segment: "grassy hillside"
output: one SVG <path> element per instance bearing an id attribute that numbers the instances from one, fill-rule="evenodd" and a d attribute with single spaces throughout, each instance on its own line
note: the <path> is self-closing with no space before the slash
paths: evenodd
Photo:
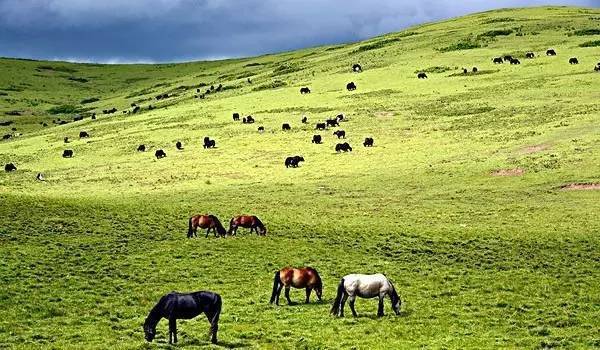
<path id="1" fill-rule="evenodd" d="M 354 44 L 315 48 L 245 59 L 161 65 L 104 65 L 0 59 L 0 122 L 14 122 L 0 128 L 0 135 L 14 135 L 0 144 L 0 165 L 13 162 L 19 170 L 0 176 L 0 348 L 164 348 L 168 337 L 166 320 L 159 324 L 157 341 L 146 344 L 141 326 L 150 308 L 168 291 L 212 290 L 221 294 L 225 303 L 220 328 L 220 346 L 239 348 L 343 349 L 442 348 L 600 348 L 600 193 L 596 190 L 563 190 L 570 183 L 600 184 L 600 74 L 592 69 L 600 60 L 600 9 L 546 8 L 497 10 L 417 27 Z M 347 273 L 384 273 L 395 283 L 403 302 L 401 316 L 394 316 L 387 301 L 385 318 L 376 319 L 376 300 L 357 300 L 358 318 L 335 319 L 328 314 L 340 278 Z M 324 279 L 324 302 L 275 307 L 268 304 L 274 271 L 286 265 L 315 267 Z M 213 213 L 226 223 L 234 214 L 257 214 L 267 225 L 270 233 L 263 238 L 240 231 L 237 238 L 185 239 L 188 217 L 200 213 Z M 208 324 L 203 318 L 179 322 L 180 348 L 209 348 Z M 341 124 L 354 151 L 336 155 L 333 128 L 317 133 L 313 124 L 341 113 L 347 117 Z M 307 160 L 297 169 L 285 169 L 284 158 L 299 153 Z M 491 58 L 503 55 L 519 57 L 521 65 L 493 64 Z M 258 122 L 249 125 L 232 121 L 232 112 L 253 116 Z M 224 89 L 199 100 L 197 91 L 221 84 Z M 217 149 L 202 149 L 205 135 L 217 140 Z M 313 133 L 324 136 L 321 146 L 310 143 Z M 168 157 L 156 161 L 154 150 L 164 148 Z M 361 141 L 370 135 L 376 147 L 364 148 Z M 360 62 L 365 72 L 351 73 L 351 64 Z M 61 158 L 64 148 L 75 151 L 72 159 Z M 475 66 L 480 71 L 464 75 L 461 68 Z M 292 299 L 301 301 L 304 291 L 292 290 Z M 344 86 L 354 80 L 358 90 L 349 93 Z M 149 152 L 135 152 L 138 144 L 147 144 Z M 77 139 L 82 129 L 91 134 L 90 139 Z M 428 80 L 416 79 L 418 71 L 428 72 Z M 546 48 L 554 48 L 559 55 L 546 57 Z M 45 173 L 46 182 L 35 181 L 37 172 Z M 302 86 L 309 86 L 312 94 L 299 95 Z M 292 131 L 281 131 L 283 122 L 291 123 Z M 175 150 L 176 140 L 184 143 L 184 151 Z M 578 57 L 579 65 L 569 65 L 569 57 Z M 524 58 L 528 51 L 536 52 L 535 59 Z M 171 97 L 156 101 L 155 96 L 166 93 Z M 134 115 L 132 102 L 142 107 Z M 116 114 L 101 113 L 115 106 Z M 85 119 L 73 122 L 76 113 Z M 310 123 L 299 123 L 304 114 Z"/>

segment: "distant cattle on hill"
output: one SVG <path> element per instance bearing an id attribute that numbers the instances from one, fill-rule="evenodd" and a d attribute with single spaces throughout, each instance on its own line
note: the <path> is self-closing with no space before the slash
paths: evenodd
<path id="1" fill-rule="evenodd" d="M 155 155 L 156 159 L 161 159 L 167 156 L 165 152 L 161 149 L 159 149 L 155 151 Z"/>
<path id="2" fill-rule="evenodd" d="M 11 138 L 13 136 L 10 134 L 6 134 L 4 135 L 3 136 L 3 140 L 7 140 Z"/>
<path id="3" fill-rule="evenodd" d="M 291 167 L 293 168 L 297 168 L 299 165 L 299 163 L 304 161 L 304 158 L 301 156 L 293 156 L 291 157 L 287 157 L 284 163 L 286 167 L 287 168 Z"/>
<path id="4" fill-rule="evenodd" d="M 133 114 L 134 112 L 134 114 L 139 112 L 141 109 L 141 107 L 139 106 L 135 106 L 132 111 Z"/>
<path id="5" fill-rule="evenodd" d="M 73 150 L 64 150 L 62 156 L 64 158 L 72 158 L 73 156 Z"/>
<path id="6" fill-rule="evenodd" d="M 337 118 L 332 118 L 334 119 L 327 119 L 326 122 L 327 126 L 336 127 L 334 126 L 339 126 L 339 122 Z"/>
<path id="7" fill-rule="evenodd" d="M 216 146 L 216 142 L 215 140 L 211 140 L 208 136 L 206 137 L 204 137 L 204 139 L 203 148 L 207 149 L 208 148 L 215 148 Z"/>
<path id="8" fill-rule="evenodd" d="M 372 147 L 374 143 L 374 139 L 371 137 L 366 137 L 363 143 L 363 146 L 366 147 Z"/>
<path id="9" fill-rule="evenodd" d="M 546 55 L 549 56 L 553 56 L 557 55 L 556 51 L 553 49 L 549 49 L 546 51 Z"/>
<path id="10" fill-rule="evenodd" d="M 342 143 L 338 143 L 335 147 L 335 151 L 338 152 L 342 152 L 340 151 L 347 152 L 352 151 L 352 147 L 346 142 Z"/>
<path id="11" fill-rule="evenodd" d="M 301 120 L 302 123 L 307 123 L 307 121 L 308 121 L 306 116 L 303 116 Z"/>
<path id="12" fill-rule="evenodd" d="M 505 61 L 501 58 L 503 57 L 496 57 L 492 59 L 493 63 L 496 64 L 501 64 Z"/>
<path id="13" fill-rule="evenodd" d="M 345 138 L 345 134 L 346 135 L 344 130 L 336 130 L 338 131 L 334 131 L 333 134 L 335 137 L 336 135 L 338 139 L 341 138 Z"/>
<path id="14" fill-rule="evenodd" d="M 282 130 L 286 131 L 287 130 L 291 130 L 291 126 L 287 123 L 283 123 L 282 126 Z"/>
<path id="15" fill-rule="evenodd" d="M 417 75 L 418 79 L 426 79 L 428 78 L 425 72 L 419 72 Z"/>
<path id="16" fill-rule="evenodd" d="M 177 141 L 176 144 L 176 148 L 179 150 L 183 150 L 183 146 L 181 142 L 179 141 Z"/>
<path id="17" fill-rule="evenodd" d="M 162 93 L 164 94 L 160 94 L 155 97 L 157 101 L 158 100 L 169 98 L 169 94 L 167 93 Z"/>
<path id="18" fill-rule="evenodd" d="M 343 114 L 338 114 L 336 117 L 336 119 L 339 121 L 337 122 L 341 122 L 345 118 Z"/>
<path id="19" fill-rule="evenodd" d="M 532 52 L 527 52 L 525 55 L 525 57 L 529 59 L 533 59 L 535 56 L 536 55 Z"/>
<path id="20" fill-rule="evenodd" d="M 362 68 L 360 64 L 354 64 L 352 67 L 352 71 L 358 73 L 362 72 Z"/>
<path id="21" fill-rule="evenodd" d="M 518 59 L 514 58 L 510 60 L 510 64 L 513 65 L 519 65 L 520 63 L 520 61 Z"/>
<path id="22" fill-rule="evenodd" d="M 232 117 L 233 119 L 233 121 L 238 121 L 240 120 L 240 116 L 239 113 L 233 113 Z"/>
<path id="23" fill-rule="evenodd" d="M 85 131 L 80 131 L 79 136 L 79 138 L 88 138 L 90 137 L 89 133 L 88 133 Z"/>
<path id="24" fill-rule="evenodd" d="M 322 142 L 322 136 L 320 135 L 313 135 L 312 141 L 311 142 L 315 144 L 321 144 Z"/>
<path id="25" fill-rule="evenodd" d="M 467 74 L 468 72 L 468 70 L 467 69 L 463 67 L 462 70 L 463 70 L 463 74 Z"/>
<path id="26" fill-rule="evenodd" d="M 79 115 L 77 115 L 73 117 L 73 121 L 79 121 L 83 120 L 83 116 Z"/>
<path id="27" fill-rule="evenodd" d="M 264 126 L 259 126 L 258 129 L 259 134 L 260 133 L 264 132 L 265 128 L 264 130 Z"/>
<path id="28" fill-rule="evenodd" d="M 254 118 L 251 116 L 246 116 L 248 117 L 244 117 L 242 122 L 245 124 L 250 124 L 255 122 Z"/>
<path id="29" fill-rule="evenodd" d="M 300 93 L 303 94 L 310 94 L 311 92 L 311 90 L 307 87 L 304 87 L 300 88 Z"/>
<path id="30" fill-rule="evenodd" d="M 12 163 L 7 163 L 9 164 L 6 164 L 4 168 L 6 172 L 10 172 L 15 171 L 17 170 L 16 166 Z"/>
<path id="31" fill-rule="evenodd" d="M 478 68 L 477 67 L 473 67 L 472 70 L 473 73 L 477 73 L 478 72 Z"/>
<path id="32" fill-rule="evenodd" d="M 569 64 L 577 64 L 579 63 L 577 58 L 575 57 L 571 57 L 569 60 Z"/>
<path id="33" fill-rule="evenodd" d="M 145 152 L 146 150 L 146 146 L 144 144 L 140 144 L 137 149 L 138 152 Z"/>
<path id="34" fill-rule="evenodd" d="M 113 107 L 114 108 L 108 109 L 103 110 L 103 113 L 106 114 L 112 114 L 116 112 L 117 112 L 117 108 Z"/>
<path id="35" fill-rule="evenodd" d="M 326 128 L 326 123 L 316 123 L 316 125 L 315 129 L 320 130 L 325 130 Z"/>
<path id="36" fill-rule="evenodd" d="M 353 91 L 357 88 L 354 82 L 351 82 L 346 85 L 346 89 L 349 91 Z"/>
<path id="37" fill-rule="evenodd" d="M 509 61 L 513 60 L 513 57 L 510 55 L 505 55 L 504 57 L 503 55 L 503 60 L 506 61 L 511 62 Z"/>

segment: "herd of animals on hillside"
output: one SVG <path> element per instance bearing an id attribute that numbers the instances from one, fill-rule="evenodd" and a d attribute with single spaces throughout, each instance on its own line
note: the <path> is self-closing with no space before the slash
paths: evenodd
<path id="1" fill-rule="evenodd" d="M 324 122 L 317 122 L 314 129 L 322 131 L 330 127 L 339 127 L 339 122 L 344 121 L 344 114 L 339 114 L 334 118 L 328 119 Z M 513 65 L 517 65 L 521 64 L 519 59 L 510 55 L 491 58 L 494 64 L 501 64 L 508 62 Z M 303 156 L 288 156 L 284 161 L 284 166 L 295 168 L 304 160 Z M 351 145 L 347 142 L 335 144 L 335 152 L 348 152 L 352 151 Z M 194 96 L 197 98 L 204 98 L 206 94 L 216 93 L 224 89 L 223 84 L 219 84 L 216 88 L 213 84 L 204 94 Z M 216 147 L 216 141 L 206 137 L 204 139 L 203 148 L 207 149 Z M 154 154 L 157 160 L 167 157 L 167 153 L 162 149 L 157 149 Z M 13 133 L 4 135 L 2 140 L 8 140 L 16 136 L 20 136 L 15 127 L 12 128 Z M 71 158 L 75 155 L 73 149 L 64 149 L 62 155 L 63 158 Z M 249 115 L 242 118 L 242 124 L 252 124 L 256 121 L 253 116 Z M 17 170 L 16 166 L 13 162 L 5 164 L 4 168 L 6 172 L 12 172 Z M 332 134 L 339 139 L 346 139 L 346 132 L 343 130 L 337 130 Z M 374 143 L 373 137 L 366 137 L 363 143 L 363 147 L 371 147 Z M 359 73 L 363 71 L 361 64 L 352 64 L 352 72 Z M 313 136 L 311 143 L 318 144 L 322 143 L 322 136 L 317 134 Z M 347 91 L 353 91 L 357 89 L 355 82 L 349 82 L 346 86 Z M 104 114 L 111 114 L 117 112 L 117 107 L 102 110 Z M 309 87 L 300 87 L 300 94 L 310 94 L 311 91 Z M 135 103 L 131 103 L 131 107 L 133 107 L 132 113 L 136 113 L 140 111 L 141 107 Z M 417 73 L 417 79 L 428 79 L 427 74 L 421 71 Z M 535 59 L 535 53 L 533 52 L 525 52 L 525 59 Z M 290 131 L 292 126 L 288 123 L 282 123 L 282 131 Z M 164 93 L 156 96 L 157 101 L 170 97 L 168 93 Z M 545 52 L 547 56 L 556 56 L 557 52 L 553 49 L 549 49 Z M 81 131 L 79 135 L 79 139 L 91 137 L 86 131 Z M 145 152 L 147 149 L 146 145 L 140 144 L 137 148 L 137 152 Z M 569 64 L 579 64 L 579 60 L 575 57 L 571 57 L 568 61 Z M 177 150 L 183 150 L 183 144 L 178 140 L 175 145 Z M 59 119 L 52 122 L 59 125 L 67 124 L 67 121 Z M 45 180 L 44 173 L 39 173 L 35 176 L 37 180 Z M 240 114 L 236 112 L 233 115 L 233 121 L 240 121 Z M 73 118 L 73 122 L 83 120 L 83 116 L 78 115 Z M 7 122 L 0 122 L 0 126 L 8 126 L 12 124 L 12 120 Z M 595 72 L 600 72 L 600 61 L 593 68 Z M 308 122 L 308 118 L 304 115 L 301 121 L 304 125 Z M 258 126 L 258 132 L 261 133 L 265 131 L 264 126 Z M 462 68 L 463 74 L 468 74 L 469 72 L 467 68 Z M 471 71 L 476 74 L 479 68 L 473 67 Z M 96 114 L 92 113 L 91 119 L 96 121 Z M 65 144 L 70 142 L 68 137 L 64 137 Z M 151 105 L 147 108 L 151 110 L 155 108 Z M 48 125 L 42 122 L 43 127 Z M 198 94 L 201 89 L 196 89 Z M 252 82 L 249 78 L 247 82 Z"/>
<path id="2" fill-rule="evenodd" d="M 190 319 L 204 313 L 209 321 L 211 342 L 217 343 L 218 323 L 222 307 L 222 299 L 219 294 L 205 291 L 190 293 L 171 292 L 163 296 L 150 312 L 143 325 L 146 340 L 151 341 L 156 337 L 156 325 L 163 317 L 169 321 L 169 343 L 177 343 L 177 319 Z M 382 274 L 367 275 L 351 274 L 343 277 L 340 281 L 331 310 L 332 315 L 343 316 L 345 303 L 348 299 L 353 316 L 357 316 L 354 305 L 356 297 L 369 298 L 379 298 L 377 316 L 384 316 L 384 297 L 389 296 L 394 313 L 400 314 L 401 301 L 392 283 Z M 310 295 L 313 289 L 318 299 L 322 300 L 323 284 L 318 272 L 311 267 L 297 268 L 287 267 L 275 272 L 270 302 L 279 305 L 280 292 L 285 288 L 285 297 L 288 304 L 292 304 L 289 294 L 291 288 L 305 289 L 306 293 L 305 303 L 309 303 Z M 258 217 L 247 215 L 234 217 L 230 221 L 230 227 L 227 231 L 218 218 L 213 214 L 192 216 L 189 221 L 187 238 L 197 237 L 197 228 L 206 229 L 206 238 L 213 230 L 215 237 L 235 236 L 239 227 L 249 228 L 251 232 L 264 236 L 267 232 L 266 227 Z M 342 113 L 333 118 L 315 124 L 315 129 L 322 131 L 330 127 L 338 127 L 345 119 Z M 491 59 L 494 64 L 502 64 L 506 62 L 515 65 L 521 64 L 517 58 L 507 55 Z M 305 159 L 299 155 L 286 158 L 284 163 L 286 167 L 296 168 Z M 353 147 L 347 142 L 335 144 L 335 152 L 351 152 Z M 216 141 L 205 136 L 203 145 L 205 149 L 216 148 Z M 339 139 L 346 139 L 346 132 L 339 128 L 332 134 Z M 242 117 L 242 124 L 253 124 L 256 120 L 251 116 Z M 322 144 L 323 140 L 322 135 L 314 134 L 311 143 Z M 155 151 L 156 159 L 161 159 L 167 156 L 163 148 Z M 373 137 L 367 137 L 362 144 L 366 147 L 374 146 Z M 73 158 L 74 152 L 70 149 L 64 149 L 62 156 L 66 158 Z M 10 172 L 18 170 L 13 163 L 7 163 L 4 170 Z M 206 91 L 199 98 L 214 91 L 220 91 L 223 87 L 219 85 Z M 346 87 L 349 92 L 357 89 L 355 82 L 349 82 Z M 312 93 L 309 87 L 302 87 L 299 93 L 304 95 Z M 362 67 L 358 64 L 353 64 L 352 71 L 358 73 L 362 72 Z M 417 79 L 427 79 L 426 72 L 417 72 Z M 285 123 L 281 125 L 284 132 L 292 129 L 290 123 Z M 80 131 L 79 139 L 91 137 L 86 131 Z M 136 150 L 143 153 L 147 150 L 146 145 L 140 144 Z M 116 113 L 117 108 L 103 110 L 104 114 Z M 578 58 L 571 57 L 568 64 L 578 64 Z M 233 121 L 240 121 L 240 113 L 233 113 Z M 183 144 L 178 140 L 175 145 L 176 149 L 183 150 Z M 548 49 L 545 55 L 556 56 L 555 50 Z M 535 58 L 535 53 L 529 52 L 524 57 L 531 59 Z M 35 179 L 43 181 L 45 176 L 39 172 Z M 134 114 L 140 110 L 140 106 L 132 104 Z M 157 100 L 167 98 L 168 94 L 157 95 Z M 303 115 L 301 122 L 307 124 L 309 119 Z M 594 71 L 600 71 L 600 62 L 594 67 Z M 258 126 L 258 132 L 265 132 L 264 126 Z M 5 140 L 11 138 L 11 134 L 3 136 Z M 63 124 L 67 122 L 59 120 L 54 123 Z M 70 143 L 69 138 L 65 137 L 63 142 Z M 473 67 L 472 72 L 477 74 L 477 67 Z M 468 75 L 468 70 L 463 67 L 463 73 Z M 92 119 L 97 119 L 93 113 Z"/>

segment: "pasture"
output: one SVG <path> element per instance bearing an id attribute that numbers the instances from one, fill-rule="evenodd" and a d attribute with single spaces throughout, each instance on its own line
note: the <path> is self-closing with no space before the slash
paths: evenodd
<path id="1" fill-rule="evenodd" d="M 155 349 L 168 347 L 167 321 L 160 322 L 154 343 L 146 343 L 141 324 L 161 296 L 171 291 L 211 290 L 223 296 L 218 345 L 211 345 L 205 318 L 178 322 L 179 348 L 365 349 L 600 348 L 600 146 L 600 73 L 592 69 L 600 60 L 600 48 L 588 43 L 600 40 L 600 9 L 544 7 L 492 11 L 420 26 L 357 43 L 223 61 L 151 65 L 106 65 L 0 59 L 0 122 L 13 122 L 0 128 L 0 135 L 22 133 L 0 143 L 0 165 L 13 162 L 18 170 L 0 175 L 0 348 L 115 349 Z M 403 303 L 398 317 L 385 301 L 385 317 L 376 318 L 377 300 L 356 300 L 357 317 L 334 318 L 329 313 L 340 278 L 348 273 L 383 273 L 392 280 Z M 293 304 L 269 305 L 274 272 L 285 266 L 313 266 L 323 279 L 323 301 L 303 305 L 304 291 L 291 289 Z M 264 237 L 239 229 L 236 237 L 186 238 L 190 215 L 215 214 L 227 228 L 231 217 L 241 214 L 258 215 L 269 230 Z M 344 113 L 340 126 L 315 131 L 315 124 Z M 493 64 L 492 58 L 507 55 L 520 59 L 520 65 Z M 306 160 L 297 167 L 285 168 L 285 158 L 299 154 Z M 234 112 L 256 119 L 252 125 L 231 119 Z M 348 141 L 353 151 L 336 153 L 335 144 Z M 203 148 L 206 135 L 216 141 L 216 148 Z M 338 128 L 347 132 L 344 141 L 332 135 Z M 374 138 L 374 147 L 362 147 L 365 136 Z M 197 97 L 220 83 L 224 89 Z M 155 150 L 164 149 L 166 158 L 155 159 Z M 62 158 L 64 149 L 73 149 L 73 158 Z M 322 144 L 311 143 L 314 134 L 322 135 Z M 356 62 L 363 66 L 360 74 L 351 70 Z M 557 56 L 545 56 L 547 48 L 556 49 Z M 310 93 L 300 95 L 300 87 L 310 87 Z M 347 91 L 347 83 L 354 82 L 357 90 Z M 76 113 L 85 117 L 80 121 L 70 121 Z M 425 72 L 428 79 L 417 79 L 417 72 Z M 136 151 L 139 144 L 146 144 L 146 152 Z M 81 130 L 91 137 L 78 139 Z M 102 114 L 113 106 L 117 113 Z M 133 114 L 133 102 L 142 109 Z M 71 122 L 58 126 L 57 118 Z M 34 179 L 42 171 L 45 181 Z M 579 64 L 568 64 L 576 56 Z"/>

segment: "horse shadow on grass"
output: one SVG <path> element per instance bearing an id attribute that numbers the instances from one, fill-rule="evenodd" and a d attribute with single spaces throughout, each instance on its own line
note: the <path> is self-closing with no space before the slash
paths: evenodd
<path id="1" fill-rule="evenodd" d="M 171 349 L 182 348 L 192 346 L 199 346 L 203 348 L 224 348 L 229 349 L 244 348 L 248 348 L 252 345 L 246 342 L 240 341 L 218 341 L 217 344 L 212 344 L 210 341 L 197 338 L 189 338 L 180 340 L 177 344 L 169 345 L 166 339 L 157 343 L 159 349 Z"/>

